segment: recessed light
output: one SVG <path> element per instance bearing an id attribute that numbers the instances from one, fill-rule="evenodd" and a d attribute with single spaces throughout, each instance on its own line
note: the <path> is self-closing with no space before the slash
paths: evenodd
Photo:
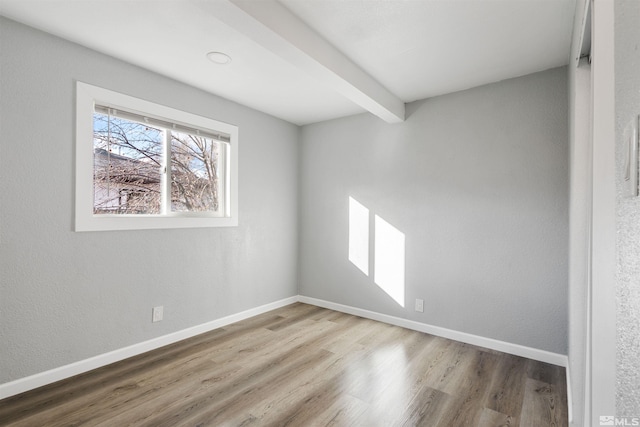
<path id="1" fill-rule="evenodd" d="M 229 64 L 232 60 L 230 56 L 222 52 L 212 51 L 214 52 L 210 52 L 206 55 L 208 59 L 214 63 L 221 65 Z"/>

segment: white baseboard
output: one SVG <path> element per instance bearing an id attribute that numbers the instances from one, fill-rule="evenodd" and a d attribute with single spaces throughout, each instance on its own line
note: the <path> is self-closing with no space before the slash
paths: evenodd
<path id="1" fill-rule="evenodd" d="M 567 368 L 568 363 L 568 357 L 564 355 L 511 343 L 457 331 L 414 321 L 332 302 L 304 296 L 299 296 L 297 301 L 378 321 L 414 330 L 449 339 L 487 348 L 498 351 L 560 366 Z"/>
<path id="2" fill-rule="evenodd" d="M 199 325 L 136 344 L 66 365 L 0 385 L 0 399 L 6 398 L 92 370 L 119 361 L 210 331 L 293 303 L 298 302 L 298 297 L 294 296 L 234 314 Z"/>
<path id="3" fill-rule="evenodd" d="M 23 378 L 8 383 L 0 384 L 0 400 L 116 362 L 234 323 L 296 302 L 301 302 L 374 320 L 458 341 L 569 368 L 567 356 L 559 354 L 448 329 L 388 315 L 305 296 L 294 296 L 234 314 L 199 325 L 146 341 Z M 567 368 L 568 404 L 571 411 L 569 395 L 570 385 L 569 372 Z"/>

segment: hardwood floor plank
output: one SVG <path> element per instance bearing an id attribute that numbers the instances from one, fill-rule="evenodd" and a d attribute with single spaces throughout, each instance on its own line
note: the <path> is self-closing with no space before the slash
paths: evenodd
<path id="1" fill-rule="evenodd" d="M 417 384 L 419 377 L 416 373 L 415 367 L 422 359 L 429 348 L 429 344 L 433 338 L 425 339 L 424 334 L 416 333 L 407 336 L 395 346 L 390 346 L 383 352 L 379 352 L 360 365 L 368 368 L 363 372 L 368 378 L 368 388 L 364 394 L 360 392 L 359 397 L 371 405 L 375 420 L 387 420 L 387 425 L 393 425 L 398 419 L 402 419 L 411 406 L 420 388 Z"/>
<path id="2" fill-rule="evenodd" d="M 446 408 L 450 405 L 451 396 L 446 393 L 424 386 L 418 391 L 405 411 L 403 416 L 397 419 L 393 425 L 405 427 L 416 426 L 430 426 L 437 425 L 440 421 L 445 413 Z"/>
<path id="3" fill-rule="evenodd" d="M 471 349 L 470 353 L 473 355 L 472 362 L 463 367 L 465 368 L 465 374 L 459 374 L 454 377 L 460 379 L 454 389 L 451 382 L 447 384 L 454 390 L 449 394 L 453 397 L 445 413 L 440 420 L 437 426 L 441 427 L 460 426 L 475 426 L 479 424 L 481 415 L 484 408 L 483 402 L 490 386 L 492 377 L 498 361 L 498 355 L 475 349 Z"/>
<path id="4" fill-rule="evenodd" d="M 395 380 L 404 378 L 403 368 L 408 364 L 405 345 L 406 340 L 415 339 L 415 335 L 410 334 L 409 331 L 399 331 L 403 334 L 392 335 L 393 341 L 376 347 L 376 351 L 369 352 L 366 357 L 357 364 L 353 364 L 345 374 L 349 379 L 350 385 L 345 391 L 349 394 L 371 404 L 376 404 L 380 402 L 380 396 Z"/>
<path id="5" fill-rule="evenodd" d="M 266 425 L 308 425 L 317 423 L 316 417 L 328 407 L 332 407 L 342 395 L 349 395 L 347 391 L 352 381 L 344 381 L 346 372 L 363 365 L 372 354 L 377 352 L 375 348 L 367 348 L 354 342 L 355 347 L 347 353 L 341 354 L 332 353 L 332 357 L 318 369 L 309 370 L 292 381 L 289 388 L 285 394 L 277 394 L 259 403 L 251 412 L 256 418 Z M 382 335 L 378 337 L 382 342 L 392 339 L 393 335 L 406 332 L 398 329 L 388 329 L 389 337 Z M 289 408 L 286 412 L 273 411 L 273 408 Z M 360 319 L 354 318 L 355 323 L 367 324 Z"/>
<path id="6" fill-rule="evenodd" d="M 482 412 L 480 418 L 479 423 L 477 427 L 514 427 L 518 425 L 517 418 L 486 408 Z"/>
<path id="7" fill-rule="evenodd" d="M 205 348 L 213 341 L 217 340 L 227 332 L 220 329 L 163 348 L 164 351 L 147 353 L 76 376 L 71 379 L 64 380 L 45 386 L 33 391 L 17 395 L 4 400 L 0 401 L 0 419 L 7 423 L 18 420 L 27 415 L 31 415 L 36 412 L 65 405 L 76 400 L 80 396 L 85 396 L 100 387 L 118 387 L 123 378 L 144 373 L 162 366 L 168 361 L 181 358 L 183 354 L 191 352 L 198 348 Z"/>
<path id="8" fill-rule="evenodd" d="M 474 361 L 474 350 L 472 346 L 461 343 L 452 342 L 447 344 L 437 356 L 433 360 L 427 372 L 425 372 L 425 384 L 435 389 L 450 393 L 454 392 L 467 373 L 468 366 Z"/>
<path id="9" fill-rule="evenodd" d="M 186 426 L 360 426 L 364 427 L 413 426 L 481 427 L 500 426 L 567 426 L 565 373 L 563 368 L 497 352 L 306 304 L 296 303 L 45 387 L 0 401 L 0 426 L 104 426 Z"/>
<path id="10" fill-rule="evenodd" d="M 97 423 L 102 419 L 108 420 L 112 418 L 113 414 L 129 408 L 131 401 L 135 401 L 139 404 L 143 404 L 151 399 L 163 390 L 169 389 L 178 390 L 182 384 L 191 379 L 196 378 L 212 369 L 213 362 L 197 359 L 194 364 L 185 364 L 179 368 L 185 372 L 178 379 L 172 369 L 166 369 L 162 374 L 144 378 L 133 378 L 125 383 L 109 390 L 103 389 L 74 400 L 73 404 L 65 405 L 64 409 L 55 407 L 26 418 L 18 425 L 33 426 L 39 425 L 56 426 L 68 425 L 71 421 L 78 425 L 84 425 L 90 423 Z M 232 376 L 234 371 L 225 372 L 216 371 L 221 375 Z M 101 405 L 91 404 L 98 399 Z"/>
<path id="11" fill-rule="evenodd" d="M 318 347 L 339 355 L 367 348 L 359 342 L 371 333 L 371 325 L 362 318 L 352 317 L 338 323 L 339 329 L 335 329 L 335 335 L 317 342 Z"/>
<path id="12" fill-rule="evenodd" d="M 48 400 L 40 399 L 36 402 L 25 401 L 17 405 L 11 399 L 0 405 L 2 411 L 12 409 L 20 412 L 12 417 L 3 415 L 0 419 L 16 420 L 29 416 L 29 421 L 25 425 L 37 425 L 35 414 L 42 413 L 41 418 L 48 419 L 50 411 L 54 411 L 58 417 L 64 417 L 68 414 L 72 414 L 85 407 L 86 403 L 98 398 L 109 399 L 111 394 L 122 395 L 126 391 L 132 392 L 135 388 L 131 383 L 133 378 L 152 378 L 159 372 L 185 369 L 187 372 L 197 361 L 197 351 L 207 351 L 209 345 L 205 340 L 204 345 L 189 345 L 184 349 L 179 349 L 169 348 L 166 355 L 159 357 L 152 357 L 148 360 L 133 358 L 132 366 L 128 366 L 122 362 L 91 372 L 96 374 L 95 378 L 89 373 L 74 378 L 79 379 L 69 385 L 70 390 L 62 393 L 56 397 L 55 393 L 58 388 L 64 388 L 66 381 L 51 390 L 45 387 L 44 394 Z M 192 354 L 191 358 L 185 358 L 185 354 Z M 105 397 L 105 390 L 109 391 Z M 171 359 L 172 355 L 176 359 Z M 59 410 L 64 407 L 64 411 Z M 49 398 L 53 394 L 53 398 Z"/>
<path id="13" fill-rule="evenodd" d="M 550 384 L 558 384 L 563 375 L 564 369 L 558 366 L 538 361 L 531 360 L 527 360 L 527 364 L 526 371 L 527 377 L 538 381 Z"/>
<path id="14" fill-rule="evenodd" d="M 218 425 L 222 422 L 246 413 L 247 408 L 252 408 L 271 395 L 301 376 L 313 366 L 328 360 L 331 356 L 330 352 L 321 350 L 310 354 L 304 352 L 305 356 L 294 362 L 289 361 L 276 370 L 272 368 L 253 378 L 246 378 L 249 384 L 239 383 L 235 390 L 223 390 L 224 394 L 217 394 L 218 400 L 210 394 L 190 400 L 188 404 L 184 404 L 177 410 L 172 410 L 172 415 L 168 418 L 145 421 L 144 426 L 170 427 L 178 424 L 195 425 Z M 286 402 L 288 406 L 292 402 Z"/>
<path id="15" fill-rule="evenodd" d="M 345 394 L 340 396 L 338 400 L 321 412 L 313 422 L 318 426 L 337 427 L 352 425 L 365 425 L 358 422 L 369 409 L 369 405 L 351 396 Z"/>
<path id="16" fill-rule="evenodd" d="M 528 360 L 517 356 L 503 354 L 499 356 L 498 363 L 491 382 L 491 386 L 484 403 L 485 407 L 499 413 L 510 415 L 514 421 L 520 418 L 520 413 L 524 396 L 524 384 L 527 378 Z M 511 421 L 510 425 L 517 426 L 517 422 Z"/>
<path id="17" fill-rule="evenodd" d="M 266 385 L 260 383 L 269 383 L 279 376 L 296 367 L 302 361 L 309 364 L 308 359 L 324 353 L 304 351 L 313 338 L 328 332 L 323 327 L 316 330 L 302 330 L 285 337 L 281 336 L 277 338 L 273 332 L 266 330 L 272 337 L 272 345 L 259 354 L 245 352 L 242 356 L 235 354 L 229 354 L 229 359 L 221 366 L 242 367 L 232 378 L 226 378 L 222 381 L 217 381 L 214 371 L 209 376 L 188 384 L 188 387 L 180 390 L 173 390 L 169 393 L 161 395 L 151 401 L 145 407 L 132 408 L 132 412 L 148 412 L 147 416 L 144 420 L 140 420 L 141 425 L 172 425 L 163 423 L 168 418 L 174 422 L 181 422 L 183 417 L 204 409 L 216 408 L 237 396 L 241 396 L 244 401 L 247 393 L 263 389 Z M 162 408 L 162 412 L 153 414 L 154 408 Z M 127 414 L 122 414 L 122 418 L 126 418 Z M 279 345 L 273 345 L 274 341 Z"/>
<path id="18" fill-rule="evenodd" d="M 336 378 L 323 381 L 316 378 L 310 378 L 302 384 L 298 384 L 283 397 L 262 401 L 252 413 L 266 426 L 305 426 L 312 425 L 326 409 L 336 404 L 340 400 L 343 385 Z M 338 361 L 331 359 L 331 365 L 335 367 Z M 271 408 L 282 408 L 276 411 Z"/>
<path id="19" fill-rule="evenodd" d="M 553 426 L 563 427 L 567 426 L 566 403 L 565 397 L 560 395 L 558 391 L 558 387 L 547 383 L 528 378 L 525 383 L 524 400 L 520 422 L 521 427 Z"/>

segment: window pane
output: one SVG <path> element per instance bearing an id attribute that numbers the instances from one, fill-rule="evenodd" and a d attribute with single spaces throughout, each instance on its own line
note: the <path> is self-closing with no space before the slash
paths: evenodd
<path id="1" fill-rule="evenodd" d="M 185 133 L 171 132 L 171 208 L 172 212 L 183 211 L 206 212 L 219 212 L 219 169 L 220 143 L 211 139 Z"/>
<path id="2" fill-rule="evenodd" d="M 158 214 L 161 210 L 161 175 L 160 171 L 164 131 L 135 122 L 99 113 L 93 115 L 94 145 L 94 214 Z"/>

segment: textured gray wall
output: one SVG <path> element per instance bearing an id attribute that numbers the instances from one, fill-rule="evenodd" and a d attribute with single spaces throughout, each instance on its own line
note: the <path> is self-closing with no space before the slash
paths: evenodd
<path id="1" fill-rule="evenodd" d="M 298 130 L 296 126 L 16 23 L 0 18 L 0 180 L 2 187 L 0 209 L 0 384 L 196 325 L 297 294 L 297 152 Z M 233 228 L 74 233 L 73 228 L 74 196 L 74 127 L 75 79 L 239 126 L 241 142 L 240 161 L 240 226 Z M 151 307 L 164 304 L 164 321 L 151 324 Z"/>
<path id="2" fill-rule="evenodd" d="M 302 130 L 300 201 L 300 294 L 566 355 L 567 349 L 568 140 L 567 69 L 560 68 L 410 104 L 406 122 L 392 126 L 366 114 L 305 126 Z M 353 197 L 406 235 L 406 308 L 401 308 L 348 260 L 348 197 Z M 424 298 L 425 313 L 413 311 L 414 298 Z"/>
<path id="3" fill-rule="evenodd" d="M 624 167 L 623 144 L 623 134 L 625 126 L 640 113 L 640 27 L 637 20 L 640 15 L 640 3 L 636 0 L 615 1 L 615 68 L 616 102 L 616 125 L 617 251 L 618 256 L 616 281 L 617 317 L 617 345 L 616 404 L 617 414 L 621 416 L 640 416 L 640 198 L 622 198 L 622 185 Z"/>

